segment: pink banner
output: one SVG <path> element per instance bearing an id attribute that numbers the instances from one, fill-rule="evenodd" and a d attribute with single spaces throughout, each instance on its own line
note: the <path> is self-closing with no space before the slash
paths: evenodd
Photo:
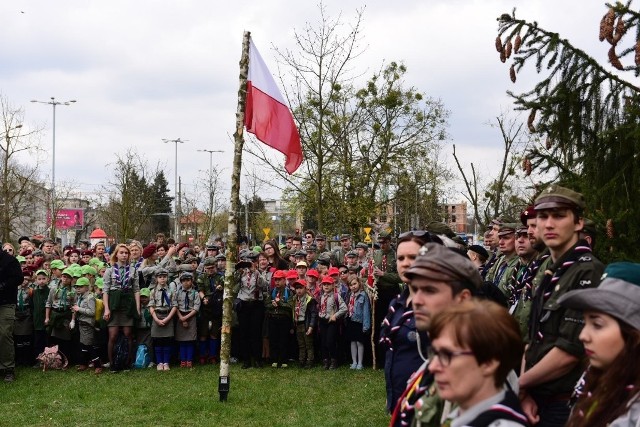
<path id="1" fill-rule="evenodd" d="M 84 209 L 71 208 L 73 209 L 62 209 L 58 210 L 56 217 L 56 229 L 60 230 L 73 229 L 82 229 L 84 226 Z M 47 213 L 47 225 L 49 226 L 51 223 L 51 217 L 50 213 Z"/>

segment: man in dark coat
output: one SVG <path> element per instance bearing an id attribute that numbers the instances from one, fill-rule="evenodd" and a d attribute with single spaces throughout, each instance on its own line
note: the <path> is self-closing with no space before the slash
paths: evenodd
<path id="1" fill-rule="evenodd" d="M 4 251 L 0 251 L 0 374 L 4 376 L 4 382 L 13 382 L 15 378 L 14 367 L 15 369 L 15 355 L 13 337 L 13 332 L 15 317 L 15 310 L 17 295 L 17 289 L 23 280 L 23 276 L 20 264 L 15 257 Z"/>

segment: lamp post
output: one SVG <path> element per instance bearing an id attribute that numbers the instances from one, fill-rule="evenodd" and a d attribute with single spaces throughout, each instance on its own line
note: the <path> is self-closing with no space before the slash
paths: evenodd
<path id="1" fill-rule="evenodd" d="M 52 134 L 52 140 L 53 144 L 52 151 L 52 176 L 51 199 L 51 237 L 55 242 L 56 236 L 56 231 L 55 226 L 57 214 L 55 207 L 55 169 L 55 135 L 56 113 L 56 105 L 63 105 L 68 106 L 78 101 L 72 100 L 60 102 L 55 100 L 55 97 L 51 97 L 49 101 L 30 100 L 33 103 L 38 103 L 52 105 L 53 109 Z"/>
<path id="2" fill-rule="evenodd" d="M 175 216 L 174 233 L 174 237 L 177 243 L 179 240 L 179 222 L 180 220 L 178 212 L 178 173 L 177 169 L 178 161 L 177 163 L 178 149 L 178 143 L 182 144 L 188 140 L 182 140 L 179 138 L 175 139 L 162 139 L 163 143 L 168 143 L 173 142 L 175 145 L 175 154 L 174 177 L 174 208 Z"/>

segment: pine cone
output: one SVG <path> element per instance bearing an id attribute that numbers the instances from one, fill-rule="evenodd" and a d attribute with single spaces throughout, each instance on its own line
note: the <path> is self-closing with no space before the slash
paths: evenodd
<path id="1" fill-rule="evenodd" d="M 503 49 L 502 43 L 500 37 L 501 36 L 497 36 L 495 41 L 495 45 L 497 52 L 501 53 Z"/>
<path id="2" fill-rule="evenodd" d="M 620 17 L 617 22 L 613 38 L 613 39 L 616 45 L 624 35 L 626 32 L 626 28 L 625 23 L 622 17 Z"/>
<path id="3" fill-rule="evenodd" d="M 513 83 L 517 82 L 516 81 L 516 72 L 514 66 L 515 65 L 511 65 L 509 72 L 510 72 L 510 78 Z"/>
<path id="4" fill-rule="evenodd" d="M 502 63 L 505 63 L 506 61 L 506 53 L 504 49 L 502 49 L 500 55 L 500 59 Z"/>
<path id="5" fill-rule="evenodd" d="M 638 39 L 636 43 L 635 50 L 635 64 L 640 67 L 640 39 Z"/>
<path id="6" fill-rule="evenodd" d="M 608 219 L 606 223 L 606 232 L 607 236 L 609 239 L 613 239 L 614 237 L 614 232 L 613 223 L 612 219 Z"/>
<path id="7" fill-rule="evenodd" d="M 602 42 L 605 38 L 605 34 L 606 24 L 607 14 L 604 14 L 602 18 L 600 23 L 599 32 L 599 41 Z"/>
<path id="8" fill-rule="evenodd" d="M 546 142 L 546 149 L 549 150 L 551 149 L 552 145 L 552 139 L 551 141 L 550 137 L 547 137 Z"/>
<path id="9" fill-rule="evenodd" d="M 604 18 L 604 24 L 602 29 L 602 33 L 604 37 L 610 44 L 614 45 L 613 35 L 615 20 L 615 12 L 613 8 L 610 8 Z"/>
<path id="10" fill-rule="evenodd" d="M 514 42 L 514 46 L 513 44 L 514 52 L 517 54 L 519 52 L 522 42 L 522 40 L 520 34 L 517 34 L 515 39 Z"/>
<path id="11" fill-rule="evenodd" d="M 613 67 L 619 70 L 623 70 L 624 68 L 619 59 L 615 51 L 615 45 L 613 45 L 610 49 L 608 53 L 609 58 L 609 62 L 611 63 Z"/>
<path id="12" fill-rule="evenodd" d="M 535 133 L 536 130 L 534 126 L 533 125 L 535 118 L 536 114 L 536 110 L 534 109 L 533 108 L 528 118 L 527 124 L 528 128 L 531 133 Z"/>
<path id="13" fill-rule="evenodd" d="M 511 40 L 508 40 L 505 47 L 505 54 L 506 58 L 509 58 L 511 56 L 512 50 L 512 44 Z"/>

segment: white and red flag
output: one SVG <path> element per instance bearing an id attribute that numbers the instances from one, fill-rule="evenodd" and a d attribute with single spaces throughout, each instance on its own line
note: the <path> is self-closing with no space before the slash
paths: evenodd
<path id="1" fill-rule="evenodd" d="M 285 170 L 292 175 L 298 168 L 302 162 L 303 157 L 299 133 L 290 110 L 267 67 L 251 39 L 250 38 L 249 57 L 249 66 L 245 118 L 245 126 L 248 132 L 252 133 L 261 141 L 284 154 L 286 157 Z"/>

